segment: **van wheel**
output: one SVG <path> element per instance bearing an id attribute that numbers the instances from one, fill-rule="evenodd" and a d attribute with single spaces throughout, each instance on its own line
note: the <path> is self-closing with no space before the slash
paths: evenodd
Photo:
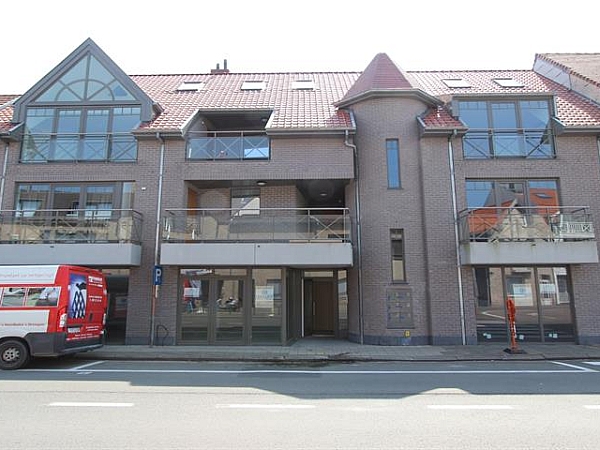
<path id="1" fill-rule="evenodd" d="M 28 347 L 23 342 L 16 340 L 8 340 L 0 343 L 0 369 L 7 370 L 13 370 L 18 369 L 26 365 L 30 358 Z"/>

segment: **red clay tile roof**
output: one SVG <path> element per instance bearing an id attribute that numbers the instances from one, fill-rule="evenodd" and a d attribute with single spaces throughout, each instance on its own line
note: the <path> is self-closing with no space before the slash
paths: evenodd
<path id="1" fill-rule="evenodd" d="M 273 110 L 273 114 L 266 128 L 287 130 L 310 129 L 354 129 L 349 113 L 338 109 L 333 104 L 341 98 L 359 76 L 359 72 L 310 73 L 241 73 L 190 75 L 136 75 L 131 77 L 164 111 L 152 122 L 143 126 L 144 130 L 179 130 L 200 110 L 245 110 L 255 110 L 260 109 Z M 196 92 L 178 92 L 177 88 L 185 81 L 201 81 L 205 83 L 204 89 Z M 241 90 L 243 81 L 260 81 L 265 81 L 265 90 Z M 292 82 L 297 80 L 314 80 L 314 90 L 301 90 L 292 88 Z"/>
<path id="2" fill-rule="evenodd" d="M 0 133 L 10 130 L 14 126 L 11 123 L 13 109 L 11 105 L 13 100 L 19 97 L 18 95 L 0 95 Z"/>
<path id="3" fill-rule="evenodd" d="M 576 75 L 585 80 L 600 87 L 600 53 L 543 53 L 541 54 L 536 54 L 536 57 L 550 62 L 560 67 L 568 73 Z"/>
<path id="4" fill-rule="evenodd" d="M 457 129 L 466 128 L 464 124 L 459 120 L 453 117 L 447 109 L 439 105 L 437 108 L 431 108 L 421 119 L 427 129 Z"/>
<path id="5" fill-rule="evenodd" d="M 556 114 L 558 118 L 566 127 L 583 128 L 600 128 L 600 107 L 578 94 L 530 70 L 519 70 L 517 71 L 443 71 L 407 72 L 407 76 L 412 80 L 414 86 L 420 88 L 432 95 L 448 101 L 454 96 L 518 94 L 554 94 L 556 99 Z M 502 87 L 492 80 L 499 78 L 511 78 L 522 83 L 524 87 Z M 468 82 L 472 87 L 460 88 L 450 88 L 441 80 L 446 79 L 462 79 Z M 423 119 L 426 123 L 433 120 L 428 116 Z"/>
<path id="6" fill-rule="evenodd" d="M 508 71 L 415 71 L 403 73 L 393 64 L 385 54 L 378 54 L 364 73 L 356 72 L 246 73 L 179 75 L 135 75 L 131 77 L 145 93 L 162 107 L 163 111 L 151 122 L 143 125 L 139 131 L 181 131 L 199 110 L 250 110 L 263 109 L 274 111 L 266 129 L 287 131 L 300 130 L 354 129 L 350 114 L 346 111 L 337 109 L 335 104 L 344 98 L 349 98 L 353 91 L 358 96 L 366 89 L 421 90 L 427 94 L 449 102 L 453 96 L 553 93 L 556 97 L 557 118 L 567 127 L 580 128 L 600 128 L 600 107 L 562 86 L 530 70 Z M 428 114 L 421 118 L 427 128 L 438 129 L 464 127 L 444 107 L 432 107 Z M 12 128 L 12 106 L 0 106 L 0 132 L 5 132 Z M 205 89 L 195 92 L 180 92 L 176 89 L 185 81 L 205 81 Z M 252 80 L 263 80 L 267 87 L 261 91 L 240 90 L 242 82 Z M 503 88 L 494 82 L 493 78 L 512 78 L 522 83 L 523 87 Z M 315 85 L 315 90 L 302 90 L 292 89 L 292 81 L 312 79 Z M 466 88 L 448 88 L 442 79 L 465 79 L 471 86 Z M 17 96 L 0 96 L 0 99 L 13 99 Z M 378 66 L 383 74 L 373 73 Z"/>
<path id="7" fill-rule="evenodd" d="M 348 100 L 370 91 L 408 89 L 412 89 L 413 87 L 406 77 L 386 53 L 379 53 L 374 58 L 346 94 L 342 100 L 344 102 Z"/>

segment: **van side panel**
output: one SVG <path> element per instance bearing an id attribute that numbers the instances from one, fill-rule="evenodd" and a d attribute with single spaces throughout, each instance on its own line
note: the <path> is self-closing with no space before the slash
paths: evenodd
<path id="1" fill-rule="evenodd" d="M 104 339 L 104 329 L 107 306 L 107 293 L 104 275 L 98 271 L 84 267 L 64 266 L 0 266 L 0 297 L 2 297 L 2 288 L 6 287 L 9 297 L 0 298 L 0 339 L 9 338 L 17 338 L 26 340 L 31 356 L 54 356 L 88 350 L 102 346 Z"/>

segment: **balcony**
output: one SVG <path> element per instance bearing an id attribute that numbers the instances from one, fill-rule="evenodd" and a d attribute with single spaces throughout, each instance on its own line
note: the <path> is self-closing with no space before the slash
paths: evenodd
<path id="1" fill-rule="evenodd" d="M 163 227 L 160 262 L 165 265 L 224 266 L 279 266 L 302 267 L 352 267 L 352 246 L 350 240 L 350 222 L 348 210 L 344 208 L 315 208 L 307 209 L 285 208 L 246 209 L 190 209 L 166 210 Z"/>
<path id="2" fill-rule="evenodd" d="M 186 158 L 189 160 L 268 160 L 270 157 L 270 141 L 265 132 L 250 131 L 224 132 L 211 132 L 191 133 L 187 143 Z"/>
<path id="3" fill-rule="evenodd" d="M 465 159 L 510 158 L 551 159 L 555 157 L 552 135 L 548 130 L 505 130 L 501 131 L 495 130 L 471 130 L 463 137 L 463 151 Z"/>
<path id="4" fill-rule="evenodd" d="M 142 215 L 134 210 L 103 209 L 87 210 L 82 209 L 62 210 L 0 210 L 0 264 L 57 264 L 139 266 L 141 261 L 141 241 Z"/>
<path id="5" fill-rule="evenodd" d="M 137 160 L 137 143 L 134 137 L 129 133 L 93 133 L 81 134 L 55 133 L 51 134 L 27 133 L 23 140 L 20 163 L 61 162 L 131 162 Z"/>
<path id="6" fill-rule="evenodd" d="M 587 207 L 487 207 L 464 210 L 459 215 L 459 224 L 461 259 L 463 265 L 530 264 L 570 264 L 595 263 L 599 261 L 593 221 Z"/>

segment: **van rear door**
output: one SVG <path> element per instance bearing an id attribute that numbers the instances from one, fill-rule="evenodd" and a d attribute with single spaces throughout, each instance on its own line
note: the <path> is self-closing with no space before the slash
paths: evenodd
<path id="1" fill-rule="evenodd" d="M 101 340 L 104 328 L 106 308 L 106 289 L 104 277 L 98 272 L 89 272 L 73 269 L 69 270 L 68 289 L 67 330 L 67 341 L 70 345 L 68 346 L 76 345 L 81 341 L 92 341 Z"/>

